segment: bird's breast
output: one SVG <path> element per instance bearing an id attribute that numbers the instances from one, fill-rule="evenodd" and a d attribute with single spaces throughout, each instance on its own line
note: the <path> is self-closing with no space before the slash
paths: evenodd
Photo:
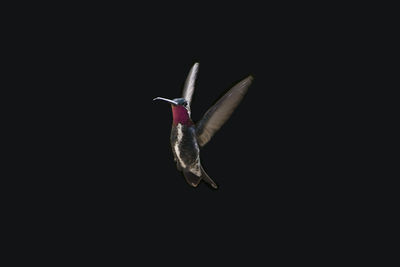
<path id="1" fill-rule="evenodd" d="M 177 126 L 172 128 L 171 135 L 171 143 L 172 149 L 177 159 L 183 168 L 185 168 L 189 165 L 193 164 L 198 161 L 199 157 L 199 147 L 195 135 L 194 127 L 189 127 L 181 124 L 177 124 Z"/>

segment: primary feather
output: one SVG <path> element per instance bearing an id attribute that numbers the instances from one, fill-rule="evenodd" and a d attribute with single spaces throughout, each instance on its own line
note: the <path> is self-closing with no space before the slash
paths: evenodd
<path id="1" fill-rule="evenodd" d="M 229 118 L 235 109 L 241 101 L 246 93 L 250 84 L 252 83 L 253 77 L 249 76 L 237 84 L 232 88 L 222 97 L 210 108 L 206 112 L 201 120 L 197 123 L 196 128 L 197 141 L 200 146 L 204 146 L 213 136 Z"/>
<path id="2" fill-rule="evenodd" d="M 191 102 L 194 90 L 195 82 L 197 75 L 199 63 L 195 63 L 192 67 L 189 73 L 185 82 L 182 96 L 187 102 L 189 107 Z"/>

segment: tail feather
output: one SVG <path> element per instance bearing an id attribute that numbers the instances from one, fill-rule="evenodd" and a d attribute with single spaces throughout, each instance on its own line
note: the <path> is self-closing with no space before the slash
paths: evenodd
<path id="1" fill-rule="evenodd" d="M 204 170 L 202 166 L 200 166 L 201 170 L 201 178 L 206 182 L 211 185 L 214 189 L 217 189 L 218 187 L 216 183 L 210 178 Z"/>
<path id="2" fill-rule="evenodd" d="M 195 175 L 189 171 L 183 170 L 183 173 L 186 180 L 188 184 L 194 187 L 197 187 L 200 182 L 202 178 Z"/>
<path id="3" fill-rule="evenodd" d="M 190 170 L 184 170 L 183 173 L 187 183 L 194 187 L 197 187 L 201 180 L 203 180 L 207 183 L 211 185 L 214 189 L 217 189 L 218 187 L 216 183 L 210 178 L 204 170 L 202 166 L 200 166 L 201 171 L 201 175 L 199 176 L 197 176 L 189 171 Z"/>

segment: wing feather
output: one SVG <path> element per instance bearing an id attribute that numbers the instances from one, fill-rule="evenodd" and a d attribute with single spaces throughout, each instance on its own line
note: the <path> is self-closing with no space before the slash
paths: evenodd
<path id="1" fill-rule="evenodd" d="M 206 112 L 201 120 L 197 123 L 196 128 L 196 133 L 199 146 L 204 146 L 213 136 L 229 118 L 235 109 L 241 101 L 246 93 L 254 77 L 249 76 L 237 84 L 233 87 L 223 96 L 210 108 Z"/>
<path id="2" fill-rule="evenodd" d="M 189 107 L 190 105 L 194 91 L 195 86 L 195 82 L 197 75 L 199 63 L 195 63 L 192 67 L 189 73 L 185 82 L 183 92 L 182 97 L 185 98 L 188 103 Z"/>

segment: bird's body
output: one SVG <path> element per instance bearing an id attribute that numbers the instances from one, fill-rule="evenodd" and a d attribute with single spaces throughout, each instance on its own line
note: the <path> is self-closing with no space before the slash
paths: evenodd
<path id="1" fill-rule="evenodd" d="M 202 179 L 216 189 L 217 185 L 207 174 L 202 167 L 200 159 L 200 147 L 204 146 L 211 138 L 214 134 L 225 122 L 230 116 L 233 111 L 240 102 L 252 80 L 251 76 L 245 79 L 230 90 L 206 112 L 202 119 L 195 125 L 191 119 L 190 103 L 194 90 L 194 84 L 198 68 L 198 62 L 192 68 L 185 83 L 182 98 L 177 98 L 172 100 L 160 97 L 155 98 L 154 100 L 162 100 L 171 103 L 173 118 L 170 138 L 172 151 L 174 156 L 178 170 L 183 172 L 186 180 L 191 186 L 196 187 Z"/>
<path id="2" fill-rule="evenodd" d="M 195 130 L 194 126 L 189 126 L 179 123 L 175 126 L 172 126 L 170 139 L 171 141 L 171 146 L 174 156 L 174 158 L 177 164 L 177 168 L 181 170 L 183 169 L 187 169 L 198 175 L 199 170 L 200 160 L 200 151 L 195 135 Z"/>
<path id="3" fill-rule="evenodd" d="M 185 173 L 189 172 L 194 174 L 195 176 L 200 177 L 201 175 L 200 150 L 195 135 L 195 130 L 194 126 L 189 126 L 178 123 L 176 126 L 172 126 L 171 133 L 171 146 L 177 166 L 177 169 Z M 192 186 L 196 186 L 199 179 L 188 179 L 186 178 Z"/>
<path id="4" fill-rule="evenodd" d="M 182 105 L 172 105 L 173 117 L 173 123 L 172 123 L 170 139 L 175 162 L 178 170 L 183 172 L 186 181 L 195 188 L 202 179 L 209 183 L 212 187 L 217 188 L 217 186 L 213 180 L 206 174 L 201 165 L 200 158 L 200 150 L 197 138 L 195 125 L 190 117 L 190 112 L 188 108 L 186 100 L 182 98 L 172 100 L 178 103 L 182 103 Z"/>

